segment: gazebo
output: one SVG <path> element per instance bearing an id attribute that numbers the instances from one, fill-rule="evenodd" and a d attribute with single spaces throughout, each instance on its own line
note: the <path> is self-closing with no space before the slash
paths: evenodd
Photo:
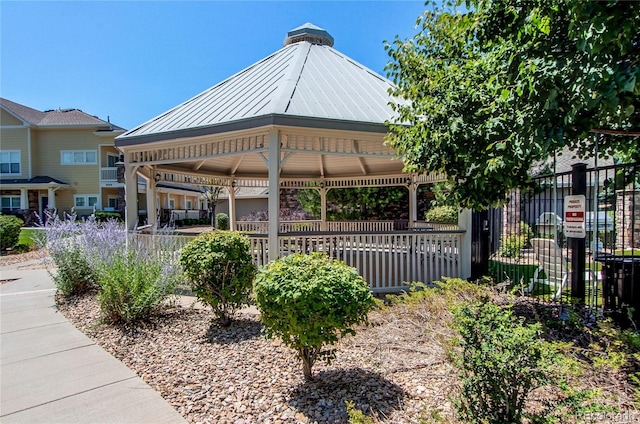
<path id="1" fill-rule="evenodd" d="M 350 231 L 351 227 L 328 222 L 326 218 L 326 191 L 336 188 L 402 186 L 409 190 L 410 222 L 417 220 L 417 185 L 444 180 L 444 175 L 403 173 L 403 164 L 392 149 L 384 144 L 388 129 L 385 124 L 394 114 L 390 101 L 391 82 L 333 48 L 333 38 L 323 29 L 308 23 L 288 32 L 281 49 L 181 104 L 116 138 L 116 145 L 124 154 L 127 228 L 134 231 L 137 223 L 137 174 L 147 181 L 147 211 L 156 211 L 155 185 L 162 182 L 224 186 L 229 192 L 229 218 L 232 230 L 237 228 L 234 204 L 235 189 L 241 187 L 268 187 L 268 232 L 251 237 L 256 263 L 261 264 L 292 252 L 324 251 L 359 269 L 375 290 L 386 291 L 403 287 L 406 281 L 431 281 L 442 276 L 459 276 L 468 274 L 468 265 L 460 251 L 468 242 L 469 213 L 461 214 L 461 228 L 456 231 L 394 231 L 373 222 Z M 279 221 L 280 189 L 317 189 L 320 194 L 322 215 L 317 227 L 305 233 L 282 227 Z M 154 224 L 155 218 L 150 212 L 148 224 Z"/>

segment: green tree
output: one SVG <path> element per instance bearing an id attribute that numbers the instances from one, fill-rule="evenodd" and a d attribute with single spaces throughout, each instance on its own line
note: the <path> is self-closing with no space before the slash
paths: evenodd
<path id="1" fill-rule="evenodd" d="M 215 229 L 215 212 L 219 199 L 219 197 L 223 190 L 223 187 L 219 186 L 201 186 L 200 189 L 205 200 L 206 200 L 211 220 L 211 227 Z"/>
<path id="2" fill-rule="evenodd" d="M 640 49 L 640 2 L 607 1 L 595 2 L 572 0 L 468 0 L 451 0 L 440 7 L 428 1 L 429 9 L 417 20 L 419 32 L 409 40 L 396 39 L 386 45 L 391 60 L 386 70 L 398 88 L 392 93 L 405 100 L 394 105 L 399 117 L 392 122 L 388 141 L 403 157 L 407 171 L 446 171 L 450 180 L 452 201 L 458 205 L 481 209 L 503 201 L 511 188 L 525 188 L 530 185 L 529 168 L 534 162 L 548 157 L 564 146 L 585 154 L 593 154 L 593 131 L 606 135 L 599 138 L 599 151 L 609 154 L 619 151 L 638 159 L 637 141 L 609 135 L 613 132 L 638 132 L 640 128 Z"/>

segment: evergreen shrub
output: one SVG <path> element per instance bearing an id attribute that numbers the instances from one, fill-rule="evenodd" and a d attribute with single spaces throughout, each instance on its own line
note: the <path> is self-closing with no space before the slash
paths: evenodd
<path id="1" fill-rule="evenodd" d="M 425 214 L 425 221 L 429 222 L 440 223 L 447 223 L 456 224 L 458 221 L 458 211 L 455 207 L 451 206 L 434 206 L 428 210 Z"/>
<path id="2" fill-rule="evenodd" d="M 109 263 L 105 263 L 98 268 L 97 275 L 100 286 L 98 298 L 103 319 L 107 322 L 115 324 L 128 324 L 145 318 L 164 300 L 173 293 L 176 281 L 172 274 L 164 272 L 164 263 L 151 255 L 145 254 L 139 250 L 134 248 L 115 255 Z"/>
<path id="3" fill-rule="evenodd" d="M 311 380 L 313 363 L 319 358 L 324 358 L 329 362 L 336 356 L 333 350 L 324 349 L 325 345 L 331 345 L 347 334 L 355 334 L 353 326 L 367 322 L 367 315 L 374 303 L 368 284 L 354 269 L 339 261 L 328 258 L 325 254 L 317 252 L 310 255 L 296 254 L 277 259 L 259 270 L 254 286 L 255 301 L 260 312 L 265 334 L 269 338 L 278 338 L 286 345 L 295 350 L 303 363 L 303 372 L 306 379 Z"/>
<path id="4" fill-rule="evenodd" d="M 99 222 L 103 222 L 109 220 L 115 220 L 119 222 L 123 222 L 124 221 L 122 213 L 118 212 L 102 211 L 96 211 L 94 214 L 95 219 Z"/>
<path id="5" fill-rule="evenodd" d="M 224 231 L 229 229 L 229 218 L 227 214 L 223 213 L 218 213 L 216 216 L 216 228 L 219 230 Z"/>
<path id="6" fill-rule="evenodd" d="M 499 251 L 501 256 L 509 258 L 515 258 L 519 257 L 521 253 L 527 242 L 527 238 L 523 235 L 514 234 L 510 234 L 501 238 L 501 243 Z"/>
<path id="7" fill-rule="evenodd" d="M 231 316 L 236 309 L 249 302 L 256 269 L 249 249 L 250 245 L 248 237 L 237 232 L 216 230 L 211 232 L 201 234 L 186 245 L 181 252 L 180 261 L 198 299 L 211 306 L 222 326 L 230 326 Z"/>
<path id="8" fill-rule="evenodd" d="M 12 215 L 4 215 L 0 214 L 0 250 L 13 249 L 18 244 L 21 230 L 21 228 L 24 224 L 24 220 Z"/>
<path id="9" fill-rule="evenodd" d="M 524 324 L 523 319 L 515 316 L 509 308 L 504 309 L 486 300 L 479 302 L 462 304 L 454 309 L 454 325 L 460 336 L 461 353 L 454 355 L 462 386 L 461 391 L 454 404 L 462 421 L 472 423 L 514 423 L 531 422 L 542 423 L 561 422 L 565 419 L 596 410 L 597 406 L 583 404 L 595 395 L 595 391 L 575 391 L 569 387 L 562 374 L 566 368 L 571 368 L 570 361 L 557 350 L 556 346 L 542 339 L 542 327 L 540 323 Z M 525 413 L 526 402 L 532 391 L 545 386 L 563 393 L 558 401 L 544 402 L 545 408 L 534 413 Z"/>

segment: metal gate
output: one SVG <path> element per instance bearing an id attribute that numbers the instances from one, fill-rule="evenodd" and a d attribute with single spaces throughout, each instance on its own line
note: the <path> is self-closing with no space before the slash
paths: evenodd
<path id="1" fill-rule="evenodd" d="M 603 294 L 607 290 L 609 295 L 622 296 L 623 287 L 608 287 L 605 281 L 615 265 L 611 258 L 624 258 L 626 262 L 640 260 L 640 172 L 638 163 L 589 168 L 584 164 L 573 164 L 571 171 L 545 174 L 535 178 L 533 187 L 527 190 L 515 190 L 510 193 L 507 204 L 503 207 L 490 209 L 487 213 L 488 228 L 486 234 L 488 273 L 498 283 L 506 283 L 525 294 L 548 300 L 564 302 L 574 299 L 597 308 L 607 307 Z M 565 236 L 568 223 L 564 214 L 565 202 L 569 195 L 584 194 L 584 238 L 569 238 Z M 556 250 L 546 248 L 546 255 L 559 257 L 556 265 L 559 269 L 544 269 L 545 261 L 532 244 L 533 239 L 551 240 L 546 242 L 536 242 L 538 246 L 557 246 Z M 630 266 L 625 279 L 638 286 L 636 291 L 640 294 L 640 277 L 637 266 Z M 558 275 L 560 281 L 552 281 L 551 274 Z"/>

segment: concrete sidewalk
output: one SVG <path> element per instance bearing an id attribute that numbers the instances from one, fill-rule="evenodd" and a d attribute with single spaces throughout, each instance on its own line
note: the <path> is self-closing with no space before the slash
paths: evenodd
<path id="1" fill-rule="evenodd" d="M 1 267 L 0 279 L 7 281 L 0 285 L 0 420 L 3 424 L 18 423 L 180 423 L 186 422 L 164 399 L 133 372 L 88 338 L 65 319 L 55 308 L 53 282 L 45 270 L 22 270 L 18 267 Z"/>

